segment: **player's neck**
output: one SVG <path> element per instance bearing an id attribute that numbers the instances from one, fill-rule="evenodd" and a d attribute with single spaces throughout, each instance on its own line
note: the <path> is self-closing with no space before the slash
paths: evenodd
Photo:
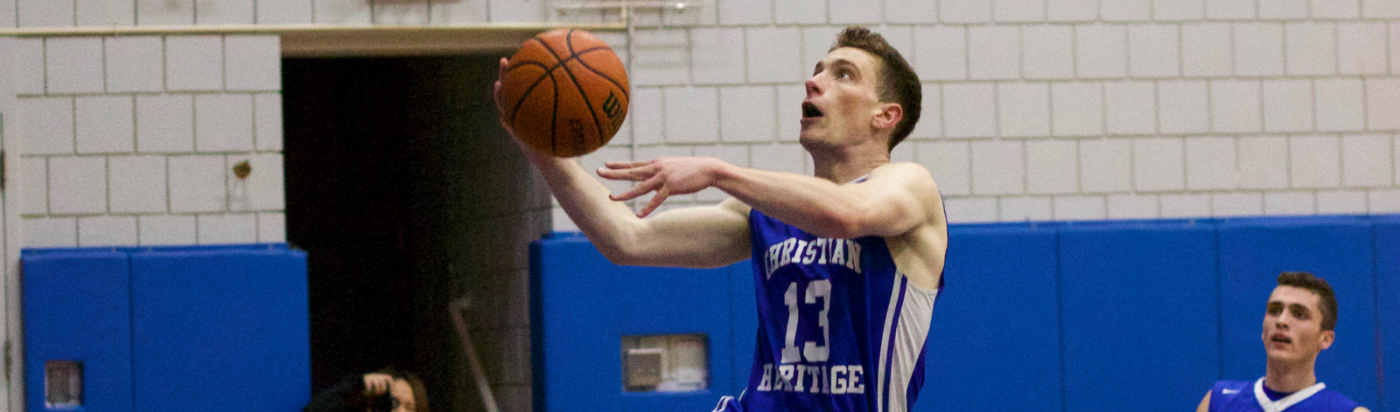
<path id="1" fill-rule="evenodd" d="M 813 172 L 816 177 L 826 179 L 838 184 L 848 183 L 869 173 L 877 167 L 890 163 L 888 150 L 870 145 L 861 145 L 857 146 L 833 147 L 818 149 L 809 148 L 809 152 L 813 161 Z"/>
<path id="2" fill-rule="evenodd" d="M 1310 359 L 1305 361 L 1291 362 L 1270 359 L 1268 362 L 1265 383 L 1267 387 L 1277 392 L 1290 393 L 1299 391 L 1315 384 L 1317 380 L 1314 371 L 1314 362 Z"/>

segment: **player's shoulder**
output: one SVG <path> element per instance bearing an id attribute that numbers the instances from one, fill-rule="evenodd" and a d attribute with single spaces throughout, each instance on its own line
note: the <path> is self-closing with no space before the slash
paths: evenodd
<path id="1" fill-rule="evenodd" d="M 896 162 L 882 165 L 871 171 L 869 175 L 870 179 L 892 180 L 901 182 L 906 185 L 917 188 L 930 190 L 934 192 L 938 190 L 937 184 L 932 175 L 923 165 L 911 162 Z"/>
<path id="2" fill-rule="evenodd" d="M 877 167 L 872 171 L 872 175 L 879 174 L 895 174 L 915 176 L 927 176 L 931 179 L 931 175 L 925 167 L 919 163 L 909 162 L 891 162 Z"/>

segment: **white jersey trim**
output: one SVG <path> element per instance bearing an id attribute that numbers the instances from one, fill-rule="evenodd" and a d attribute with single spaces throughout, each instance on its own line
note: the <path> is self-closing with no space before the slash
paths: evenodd
<path id="1" fill-rule="evenodd" d="M 891 366 L 891 384 L 889 390 L 888 412 L 906 412 L 909 406 L 907 402 L 909 385 L 914 376 L 917 361 L 923 350 L 929 331 L 934 303 L 937 297 L 937 290 L 929 291 L 919 289 L 906 279 L 907 286 L 895 336 L 894 349 L 894 362 Z"/>
<path id="2" fill-rule="evenodd" d="M 916 368 L 916 363 L 923 350 L 929 331 L 932 315 L 932 311 L 939 290 L 927 290 L 915 287 L 902 273 L 897 270 L 882 338 L 878 373 L 877 412 L 906 412 L 908 407 L 907 403 L 908 389 Z M 896 311 L 898 315 L 892 342 L 890 342 L 892 323 Z M 890 380 L 886 386 L 886 370 Z M 886 359 L 893 359 L 888 365 Z M 903 304 L 899 304 L 902 294 Z"/>
<path id="3" fill-rule="evenodd" d="M 1264 378 L 1262 377 L 1254 383 L 1254 395 L 1264 412 L 1281 412 L 1298 403 L 1309 398 L 1326 387 L 1325 383 L 1320 382 L 1317 383 L 1276 401 L 1270 400 L 1264 390 L 1263 382 Z"/>
<path id="4" fill-rule="evenodd" d="M 896 271 L 891 292 L 882 331 L 877 373 L 876 412 L 884 412 L 884 401 L 886 384 L 885 380 L 887 367 L 888 352 L 890 347 L 889 342 L 890 331 L 894 320 L 894 315 L 898 307 L 902 274 Z"/>

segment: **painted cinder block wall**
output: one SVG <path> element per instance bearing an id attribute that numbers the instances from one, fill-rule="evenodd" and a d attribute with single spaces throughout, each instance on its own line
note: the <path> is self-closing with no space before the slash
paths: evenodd
<path id="1" fill-rule="evenodd" d="M 796 140 L 802 84 L 841 26 L 872 25 L 904 53 L 924 81 L 923 121 L 892 158 L 927 166 L 941 185 L 951 222 L 970 222 L 1400 212 L 1400 1 L 1374 0 L 716 0 L 681 12 L 638 11 L 631 58 L 632 104 L 628 124 L 609 146 L 581 159 L 587 169 L 606 161 L 672 155 L 714 156 L 743 166 L 806 173 L 812 166 Z M 279 61 L 277 35 L 150 35 L 111 37 L 23 37 L 8 44 L 14 96 L 0 96 L 7 131 L 18 134 L 19 164 L 11 166 L 7 196 L 19 195 L 24 247 L 232 243 L 285 240 Z M 508 22 L 616 20 L 615 14 L 553 12 L 560 0 L 18 0 L 0 2 L 0 28 L 245 24 L 388 25 L 454 25 Z M 488 372 L 506 411 L 530 411 L 528 314 L 517 310 L 485 319 Z M 488 274 L 494 293 L 479 298 L 483 305 L 526 301 L 527 265 L 518 255 L 512 269 Z M 716 203 L 725 195 L 710 190 L 672 198 L 666 207 Z M 626 59 L 628 37 L 621 33 L 599 33 Z M 556 205 L 552 210 L 552 230 L 576 229 Z M 246 160 L 254 170 L 246 181 L 233 177 L 231 166 Z M 533 235 L 507 237 L 523 245 Z"/>

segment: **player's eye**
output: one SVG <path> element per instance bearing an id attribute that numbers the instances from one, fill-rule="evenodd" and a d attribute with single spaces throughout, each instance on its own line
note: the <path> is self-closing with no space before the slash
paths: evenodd
<path id="1" fill-rule="evenodd" d="M 1310 318 L 1310 314 L 1307 310 L 1300 308 L 1293 308 L 1290 312 L 1294 318 L 1302 320 L 1306 320 Z"/>
<path id="2" fill-rule="evenodd" d="M 1269 305 L 1266 310 L 1267 314 L 1275 316 L 1282 314 L 1282 307 L 1279 305 Z"/>

